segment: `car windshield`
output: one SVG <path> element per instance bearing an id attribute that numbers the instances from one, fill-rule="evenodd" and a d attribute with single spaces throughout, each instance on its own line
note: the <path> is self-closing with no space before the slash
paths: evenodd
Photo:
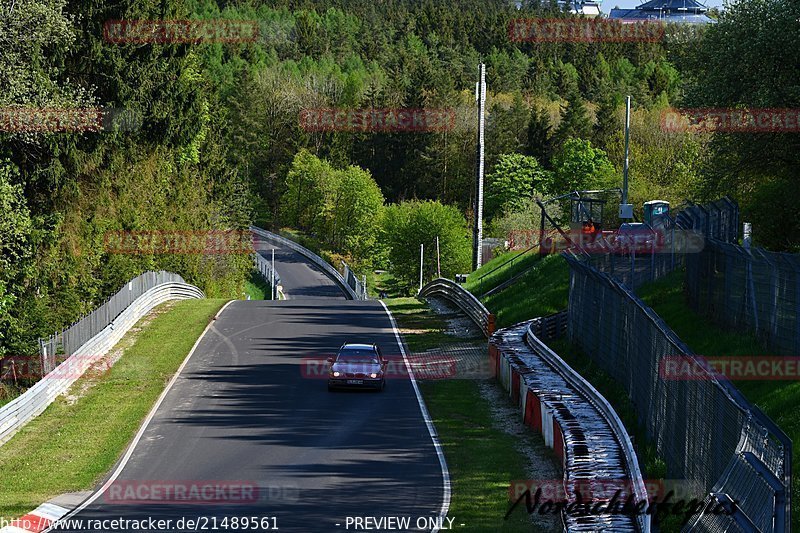
<path id="1" fill-rule="evenodd" d="M 337 362 L 354 363 L 368 363 L 377 364 L 378 362 L 375 352 L 371 350 L 348 349 L 340 352 L 338 356 Z"/>

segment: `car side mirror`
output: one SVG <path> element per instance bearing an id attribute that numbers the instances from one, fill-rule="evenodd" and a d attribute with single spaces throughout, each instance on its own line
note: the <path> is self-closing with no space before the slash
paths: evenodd
<path id="1" fill-rule="evenodd" d="M 328 357 L 327 360 L 328 363 L 333 363 L 335 362 L 335 358 L 333 357 Z"/>

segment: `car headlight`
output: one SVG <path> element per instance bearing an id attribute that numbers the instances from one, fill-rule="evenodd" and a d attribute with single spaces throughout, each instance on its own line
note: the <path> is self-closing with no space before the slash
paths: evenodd
<path id="1" fill-rule="evenodd" d="M 372 373 L 371 372 L 370 377 L 374 379 L 378 377 L 378 374 L 376 373 Z"/>
<path id="2" fill-rule="evenodd" d="M 333 377 L 338 377 L 342 374 L 338 371 L 333 371 L 332 374 Z"/>

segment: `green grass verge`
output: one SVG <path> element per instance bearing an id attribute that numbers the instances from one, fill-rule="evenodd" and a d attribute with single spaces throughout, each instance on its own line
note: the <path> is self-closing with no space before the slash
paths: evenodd
<path id="1" fill-rule="evenodd" d="M 502 254 L 496 257 L 468 276 L 465 288 L 474 294 L 480 295 L 508 280 L 515 275 L 535 265 L 541 258 L 536 251 L 529 252 L 524 254 L 518 251 L 513 251 Z"/>
<path id="2" fill-rule="evenodd" d="M 251 300 L 264 300 L 269 299 L 271 292 L 270 285 L 264 281 L 260 274 L 256 270 L 252 270 L 249 279 L 245 281 L 245 291 Z"/>
<path id="3" fill-rule="evenodd" d="M 465 523 L 464 531 L 531 531 L 532 525 L 523 504 L 519 507 L 504 521 L 504 517 L 509 508 L 508 492 L 510 480 L 527 479 L 525 458 L 515 451 L 515 438 L 493 427 L 491 413 L 486 402 L 481 396 L 476 381 L 461 380 L 457 381 L 423 382 L 420 387 L 441 442 L 450 473 L 452 488 L 452 498 L 448 516 L 454 519 L 454 527 Z"/>
<path id="4" fill-rule="evenodd" d="M 488 404 L 481 396 L 477 382 L 465 380 L 422 381 L 420 387 L 441 441 L 450 473 L 452 488 L 452 498 L 449 514 L 456 528 L 463 523 L 466 531 L 531 531 L 532 525 L 523 505 L 518 507 L 507 521 L 503 519 L 510 506 L 508 499 L 509 481 L 516 479 L 527 479 L 526 458 L 515 449 L 516 438 L 494 427 Z M 414 298 L 397 298 L 386 300 L 410 350 L 417 352 L 461 340 L 446 334 L 444 321 L 422 302 Z M 532 430 L 529 438 L 537 438 Z"/>
<path id="5" fill-rule="evenodd" d="M 551 255 L 536 260 L 534 269 L 530 271 L 522 277 L 512 286 L 500 292 L 482 299 L 482 301 L 489 311 L 495 314 L 498 327 L 506 327 L 525 320 L 554 313 L 567 308 L 569 289 L 569 267 L 564 258 L 559 255 Z"/>
<path id="6" fill-rule="evenodd" d="M 695 353 L 708 357 L 729 356 L 745 356 L 772 355 L 753 336 L 721 329 L 706 317 L 696 313 L 686 305 L 683 288 L 684 272 L 675 272 L 659 281 L 643 287 L 640 291 L 640 297 L 657 312 L 660 316 Z M 733 383 L 748 400 L 755 404 L 783 430 L 793 442 L 792 497 L 792 529 L 800 531 L 800 482 L 798 468 L 800 456 L 800 381 L 737 381 Z"/>
<path id="7" fill-rule="evenodd" d="M 3 489 L 0 493 L 0 517 L 7 519 L 19 517 L 51 498 L 63 493 L 91 489 L 112 467 L 119 458 L 170 379 L 174 374 L 211 318 L 224 305 L 224 300 L 187 300 L 175 304 L 173 309 L 156 317 L 147 328 L 138 333 L 137 340 L 103 378 L 98 378 L 72 405 L 62 396 L 0 449 L 0 470 L 3 474 Z M 81 377 L 71 390 L 80 390 L 89 377 Z"/>

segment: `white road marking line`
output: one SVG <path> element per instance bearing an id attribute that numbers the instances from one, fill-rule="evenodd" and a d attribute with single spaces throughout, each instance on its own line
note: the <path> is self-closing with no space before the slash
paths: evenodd
<path id="1" fill-rule="evenodd" d="M 441 444 L 422 396 L 415 378 L 413 370 L 408 360 L 404 345 L 395 320 L 385 303 L 379 300 L 390 320 L 394 334 L 404 360 L 420 409 L 438 456 L 442 473 L 443 487 L 443 501 L 440 513 L 440 523 L 443 523 L 448 513 L 451 497 L 451 483 L 448 469 Z M 440 529 L 436 526 L 431 533 L 437 533 Z"/>
<path id="2" fill-rule="evenodd" d="M 209 323 L 198 338 L 187 356 L 160 396 L 143 423 L 128 449 L 114 472 L 104 485 L 91 496 L 63 518 L 70 518 L 90 505 L 95 501 L 113 484 L 129 461 L 135 449 L 164 400 L 176 382 L 208 331 L 213 327 L 215 321 L 226 309 L 229 305 L 238 300 L 233 300 L 226 303 Z M 46 533 L 52 530 L 52 525 L 43 531 Z"/>

